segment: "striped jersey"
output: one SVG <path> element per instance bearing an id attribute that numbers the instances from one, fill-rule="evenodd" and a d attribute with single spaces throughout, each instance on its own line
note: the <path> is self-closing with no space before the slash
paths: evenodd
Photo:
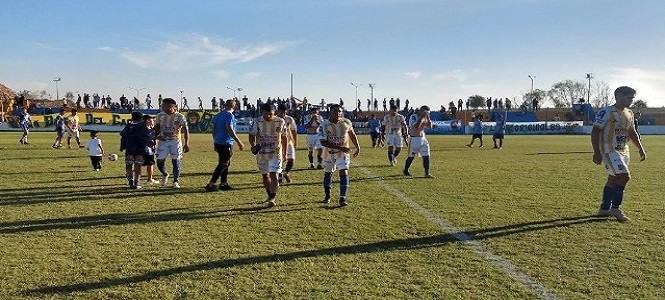
<path id="1" fill-rule="evenodd" d="M 69 115 L 71 116 L 67 117 L 67 123 L 71 129 L 75 131 L 79 128 L 80 122 L 79 116 L 77 115 Z"/>
<path id="2" fill-rule="evenodd" d="M 250 134 L 256 136 L 256 144 L 260 145 L 261 149 L 257 155 L 257 158 L 262 160 L 266 159 L 270 159 L 274 157 L 281 157 L 282 154 L 281 141 L 282 136 L 286 133 L 286 127 L 284 119 L 276 117 L 271 121 L 266 121 L 263 117 L 259 117 L 254 122 Z"/>
<path id="3" fill-rule="evenodd" d="M 285 115 L 284 120 L 286 133 L 287 141 L 287 145 L 295 145 L 294 142 L 294 137 L 292 133 L 292 131 L 296 131 L 297 133 L 297 127 L 294 118 L 288 115 Z"/>
<path id="4" fill-rule="evenodd" d="M 178 112 L 176 112 L 170 115 L 162 111 L 158 113 L 155 117 L 155 127 L 159 128 L 159 135 L 161 136 L 161 140 L 180 140 L 181 133 L 184 126 L 187 126 L 187 121 L 184 115 Z"/>
<path id="5" fill-rule="evenodd" d="M 317 114 L 315 115 L 311 115 L 311 114 L 304 117 L 304 123 L 306 130 L 308 134 L 317 134 L 318 128 L 323 120 L 322 116 Z"/>
<path id="6" fill-rule="evenodd" d="M 614 106 L 609 106 L 602 109 L 597 113 L 593 126 L 598 129 L 602 130 L 600 137 L 600 145 L 602 153 L 609 153 L 615 151 L 617 151 L 623 154 L 628 154 L 629 150 L 627 143 L 630 139 L 627 132 L 632 128 L 634 128 L 634 116 L 632 110 L 625 108 L 623 110 L 619 110 Z"/>
<path id="7" fill-rule="evenodd" d="M 329 120 L 324 120 L 321 125 L 319 133 L 319 139 L 323 141 L 327 141 L 332 144 L 338 146 L 346 147 L 348 148 L 350 144 L 349 132 L 353 132 L 352 122 L 345 118 L 340 118 L 337 123 L 333 123 Z M 323 159 L 336 158 L 345 155 L 345 153 L 339 150 L 325 147 L 323 154 Z"/>
<path id="8" fill-rule="evenodd" d="M 402 126 L 406 124 L 405 117 L 398 113 L 394 115 L 394 116 L 390 114 L 385 115 L 383 119 L 383 123 L 385 127 L 385 133 L 388 134 L 402 134 Z"/>

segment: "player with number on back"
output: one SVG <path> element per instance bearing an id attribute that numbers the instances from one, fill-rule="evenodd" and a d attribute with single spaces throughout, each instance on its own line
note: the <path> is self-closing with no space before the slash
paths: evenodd
<path id="1" fill-rule="evenodd" d="M 316 148 L 317 154 L 317 168 L 322 170 L 322 149 L 323 147 L 320 143 L 318 136 L 318 130 L 323 118 L 322 116 L 318 114 L 319 110 L 318 108 L 311 108 L 309 115 L 305 116 L 304 121 L 304 125 L 307 133 L 308 155 L 309 160 L 310 164 L 310 168 L 314 168 L 313 152 Z"/>
<path id="2" fill-rule="evenodd" d="M 625 188 L 630 178 L 630 172 L 628 168 L 630 159 L 629 154 L 628 142 L 632 140 L 638 148 L 641 161 L 646 160 L 646 153 L 634 126 L 633 113 L 629 108 L 636 94 L 635 90 L 625 85 L 616 89 L 614 93 L 616 103 L 612 106 L 605 107 L 598 112 L 595 119 L 591 136 L 593 151 L 593 162 L 604 166 L 608 174 L 608 178 L 604 187 L 602 202 L 597 214 L 601 217 L 613 216 L 619 221 L 630 221 L 621 209 Z"/>
<path id="3" fill-rule="evenodd" d="M 383 134 L 386 135 L 386 143 L 388 146 L 388 159 L 391 166 L 396 166 L 397 157 L 401 151 L 403 140 L 408 139 L 408 131 L 405 119 L 405 117 L 397 112 L 398 107 L 395 105 L 390 105 L 390 112 L 384 116 L 383 123 Z"/>
<path id="4" fill-rule="evenodd" d="M 348 171 L 350 163 L 350 155 L 349 140 L 357 147 L 352 157 L 357 157 L 360 153 L 360 148 L 358 140 L 353 128 L 351 121 L 343 117 L 342 107 L 336 104 L 331 106 L 329 119 L 322 122 L 319 135 L 321 143 L 324 147 L 324 154 L 323 158 L 324 168 L 324 177 L 323 181 L 325 197 L 323 203 L 330 203 L 332 184 L 332 173 L 339 168 L 340 195 L 339 202 L 340 206 L 348 206 L 347 195 L 350 179 L 349 181 Z"/>

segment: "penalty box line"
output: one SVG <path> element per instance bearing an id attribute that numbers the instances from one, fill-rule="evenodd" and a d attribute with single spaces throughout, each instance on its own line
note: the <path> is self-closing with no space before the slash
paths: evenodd
<path id="1" fill-rule="evenodd" d="M 561 299 L 558 296 L 547 290 L 544 286 L 528 275 L 521 271 L 509 261 L 492 253 L 479 242 L 474 240 L 471 236 L 463 232 L 445 220 L 439 217 L 416 202 L 399 190 L 390 185 L 383 179 L 374 175 L 372 171 L 356 163 L 354 163 L 359 169 L 380 186 L 401 200 L 414 210 L 432 222 L 436 224 L 445 232 L 450 234 L 457 240 L 463 243 L 469 248 L 498 269 L 505 273 L 542 299 L 553 300 Z"/>

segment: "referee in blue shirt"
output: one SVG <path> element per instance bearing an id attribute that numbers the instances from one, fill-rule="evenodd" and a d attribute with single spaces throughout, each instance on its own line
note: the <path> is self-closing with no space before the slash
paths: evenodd
<path id="1" fill-rule="evenodd" d="M 213 127 L 213 132 L 214 148 L 218 155 L 218 164 L 209 183 L 205 187 L 206 191 L 227 190 L 233 189 L 227 182 L 228 170 L 231 162 L 233 143 L 236 142 L 240 150 L 243 150 L 244 145 L 235 132 L 236 128 L 236 121 L 233 113 L 236 107 L 236 100 L 230 99 L 225 102 L 225 109 L 213 117 L 212 121 Z M 218 179 L 220 180 L 219 188 L 215 184 Z"/>

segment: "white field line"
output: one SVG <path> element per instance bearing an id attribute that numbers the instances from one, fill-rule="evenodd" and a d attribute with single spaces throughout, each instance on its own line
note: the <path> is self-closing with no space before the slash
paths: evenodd
<path id="1" fill-rule="evenodd" d="M 437 216 L 411 199 L 403 193 L 372 173 L 369 169 L 355 164 L 364 173 L 379 185 L 392 194 L 404 202 L 410 207 L 420 214 L 439 226 L 442 230 L 450 234 L 457 240 L 463 243 L 468 247 L 494 266 L 510 276 L 512 278 L 537 295 L 542 299 L 556 300 L 561 298 L 549 291 L 541 284 L 526 274 L 521 271 L 509 261 L 494 254 L 483 246 L 480 242 L 474 241 L 472 237 L 455 227 L 445 220 Z"/>

